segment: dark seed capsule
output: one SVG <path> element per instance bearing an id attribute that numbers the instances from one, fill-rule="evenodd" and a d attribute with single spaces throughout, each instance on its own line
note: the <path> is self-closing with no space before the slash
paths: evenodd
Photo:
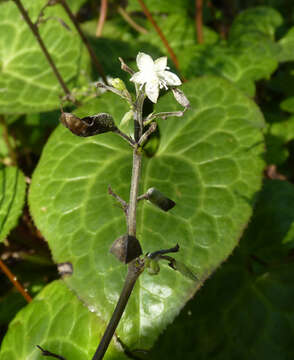
<path id="1" fill-rule="evenodd" d="M 74 134 L 83 137 L 87 137 L 96 135 L 111 131 L 115 131 L 117 129 L 114 123 L 112 116 L 106 113 L 101 113 L 96 115 L 84 117 L 85 118 L 80 118 L 70 113 L 62 112 L 60 119 L 61 123 L 70 130 Z"/>
<path id="2" fill-rule="evenodd" d="M 147 197 L 149 201 L 161 209 L 165 211 L 167 211 L 173 208 L 176 204 L 173 200 L 172 200 L 163 195 L 160 191 L 155 188 L 151 188 L 147 190 Z"/>
<path id="3" fill-rule="evenodd" d="M 139 242 L 136 237 L 129 235 L 125 235 L 121 236 L 117 239 L 114 242 L 110 250 L 111 253 L 116 256 L 118 260 L 126 264 L 133 260 L 139 256 L 142 255 L 142 251 L 141 246 Z"/>

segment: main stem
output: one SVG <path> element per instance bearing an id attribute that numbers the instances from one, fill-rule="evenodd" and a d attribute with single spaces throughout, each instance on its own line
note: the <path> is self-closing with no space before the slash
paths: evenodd
<path id="1" fill-rule="evenodd" d="M 138 154 L 137 148 L 136 146 L 133 152 L 133 158 L 132 179 L 130 193 L 130 197 L 128 211 L 128 220 L 127 218 L 128 226 L 128 234 L 136 237 L 136 219 L 137 201 L 139 185 L 140 172 L 141 168 L 141 154 Z"/>
<path id="2" fill-rule="evenodd" d="M 142 271 L 142 266 L 137 264 L 136 259 L 129 264 L 127 276 L 125 280 L 124 286 L 120 295 L 118 302 L 104 334 L 98 347 L 92 359 L 93 360 L 102 360 L 107 349 L 115 331 L 122 316 L 128 301 L 137 279 Z"/>
<path id="3" fill-rule="evenodd" d="M 137 279 L 144 269 L 144 262 L 139 258 L 137 258 L 128 264 L 128 270 L 124 285 L 117 304 L 99 345 L 92 359 L 93 360 L 102 360 L 122 316 Z M 137 131 L 135 138 L 136 143 L 133 152 L 133 161 L 131 185 L 129 203 L 127 217 L 128 234 L 136 237 L 136 220 L 137 200 L 139 187 L 140 173 L 142 157 L 141 153 L 138 150 L 138 140 L 142 135 L 143 128 L 142 119 L 142 111 L 144 99 L 144 94 L 139 94 L 134 113 L 135 132 Z"/>

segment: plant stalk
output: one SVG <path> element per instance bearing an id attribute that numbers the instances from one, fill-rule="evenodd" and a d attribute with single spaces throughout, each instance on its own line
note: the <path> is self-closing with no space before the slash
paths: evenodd
<path id="1" fill-rule="evenodd" d="M 74 25 L 78 33 L 86 47 L 91 58 L 97 70 L 97 71 L 103 80 L 106 85 L 107 83 L 107 79 L 101 64 L 100 63 L 96 55 L 87 38 L 84 34 L 77 20 L 68 5 L 66 1 L 67 0 L 59 0 L 60 3 L 63 7 L 69 17 Z"/>
<path id="2" fill-rule="evenodd" d="M 92 359 L 93 360 L 102 360 L 107 349 L 124 311 L 135 284 L 139 276 L 144 271 L 144 261 L 139 258 L 136 258 L 128 264 L 128 270 L 123 289 L 120 295 L 118 302 L 98 347 Z M 128 234 L 136 237 L 136 215 L 138 196 L 140 175 L 142 156 L 140 152 L 138 152 L 138 141 L 142 135 L 143 129 L 142 111 L 145 95 L 141 92 L 138 96 L 134 111 L 135 137 L 135 143 L 133 151 L 133 161 L 130 194 L 127 217 Z"/>
<path id="3" fill-rule="evenodd" d="M 137 201 L 139 186 L 139 181 L 141 165 L 141 154 L 138 154 L 137 150 L 137 146 L 133 152 L 133 160 L 132 179 L 130 192 L 130 196 L 128 212 L 128 217 L 127 221 L 128 225 L 128 234 L 136 237 L 136 219 Z"/>
<path id="4" fill-rule="evenodd" d="M 92 359 L 93 360 L 102 360 L 107 349 L 115 331 L 124 311 L 128 301 L 137 279 L 143 270 L 144 265 L 139 261 L 135 260 L 131 262 L 128 266 L 128 271 L 127 276 L 125 280 L 124 286 L 113 314 L 99 345 Z"/>
<path id="5" fill-rule="evenodd" d="M 21 284 L 17 279 L 17 278 L 10 270 L 0 258 L 0 267 L 1 269 L 5 274 L 14 286 L 24 298 L 28 303 L 32 301 L 32 299 L 28 292 L 27 291 Z"/>
<path id="6" fill-rule="evenodd" d="M 203 0 L 195 0 L 195 7 L 196 11 L 195 18 L 195 23 L 197 36 L 197 40 L 199 44 L 203 43 L 203 18 L 202 20 L 203 12 Z"/>
<path id="7" fill-rule="evenodd" d="M 136 23 L 131 17 L 124 9 L 122 6 L 118 6 L 117 10 L 118 12 L 130 26 L 140 33 L 145 34 L 149 33 L 148 32 L 145 28 Z"/>
<path id="8" fill-rule="evenodd" d="M 155 30 L 161 39 L 169 54 L 175 66 L 180 73 L 180 68 L 179 63 L 177 57 L 168 42 L 165 36 L 160 28 L 152 16 L 149 10 L 145 4 L 143 0 L 138 0 L 139 3 L 144 13 L 153 26 Z"/>
<path id="9" fill-rule="evenodd" d="M 61 86 L 65 94 L 67 95 L 68 99 L 72 99 L 71 93 L 57 68 L 42 39 L 39 32 L 38 28 L 31 20 L 26 10 L 23 6 L 20 0 L 13 0 L 18 8 L 24 19 L 30 28 L 33 34 L 37 40 L 48 62 L 51 67 L 53 72 Z"/>
<path id="10" fill-rule="evenodd" d="M 108 0 L 101 0 L 100 11 L 100 13 L 97 25 L 96 32 L 96 37 L 100 37 L 102 34 L 103 28 L 106 20 L 108 7 Z"/>

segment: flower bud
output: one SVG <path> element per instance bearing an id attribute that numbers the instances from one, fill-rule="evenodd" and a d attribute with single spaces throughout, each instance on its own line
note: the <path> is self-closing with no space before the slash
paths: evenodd
<path id="1" fill-rule="evenodd" d="M 174 96 L 177 102 L 185 108 L 190 108 L 190 103 L 186 96 L 185 96 L 184 92 L 179 89 L 175 87 L 173 87 L 172 90 Z"/>
<path id="2" fill-rule="evenodd" d="M 80 118 L 71 113 L 62 112 L 60 119 L 61 123 L 66 127 L 74 134 L 78 136 L 85 137 L 92 136 L 103 133 L 111 131 L 115 131 L 117 128 L 113 120 L 112 116 L 106 113 L 100 113 L 96 115 L 84 117 L 85 118 Z"/>
<path id="3" fill-rule="evenodd" d="M 119 78 L 115 78 L 111 80 L 111 85 L 116 89 L 122 92 L 126 90 L 126 87 L 124 82 Z"/>
<path id="4" fill-rule="evenodd" d="M 116 256 L 118 260 L 126 264 L 133 260 L 139 256 L 142 255 L 142 251 L 141 246 L 139 242 L 136 237 L 127 234 L 122 236 L 121 236 L 117 239 L 114 242 L 110 250 L 111 253 Z"/>
<path id="5" fill-rule="evenodd" d="M 165 211 L 167 211 L 173 208 L 176 204 L 175 202 L 168 198 L 163 195 L 160 191 L 153 187 L 153 188 L 148 189 L 146 193 L 147 197 L 148 200 L 155 205 L 161 209 Z"/>

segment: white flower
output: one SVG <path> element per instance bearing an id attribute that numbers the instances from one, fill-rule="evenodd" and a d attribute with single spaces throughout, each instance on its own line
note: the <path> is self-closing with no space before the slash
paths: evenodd
<path id="1" fill-rule="evenodd" d="M 181 85 L 181 81 L 178 76 L 173 73 L 165 70 L 170 68 L 167 65 L 167 57 L 161 57 L 154 61 L 150 56 L 144 53 L 139 52 L 136 59 L 137 65 L 140 71 L 137 72 L 132 76 L 130 80 L 141 85 L 141 89 L 145 85 L 145 92 L 148 98 L 154 103 L 156 103 L 158 98 L 159 93 L 159 89 L 163 88 L 168 89 L 168 86 L 176 86 Z"/>

